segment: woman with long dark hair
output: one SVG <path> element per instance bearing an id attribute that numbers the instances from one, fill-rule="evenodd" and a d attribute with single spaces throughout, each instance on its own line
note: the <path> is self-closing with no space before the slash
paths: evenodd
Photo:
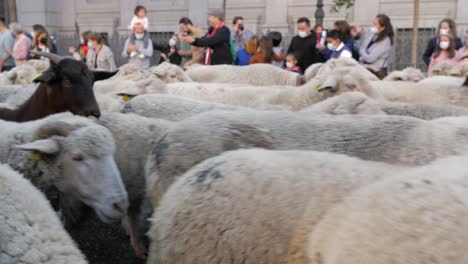
<path id="1" fill-rule="evenodd" d="M 360 48 L 360 63 L 365 64 L 371 65 L 379 69 L 379 71 L 375 73 L 382 80 L 387 74 L 388 61 L 390 52 L 392 47 L 394 43 L 394 30 L 389 17 L 383 14 L 378 14 L 373 22 L 373 27 L 368 35 L 367 35 Z"/>
<path id="2" fill-rule="evenodd" d="M 47 32 L 48 31 L 41 30 L 37 30 L 33 38 L 32 44 L 31 51 L 41 52 L 48 53 L 52 53 L 53 48 L 53 44 Z M 37 56 L 32 53 L 30 53 L 30 58 L 33 59 L 48 60 L 46 61 L 50 60 L 46 58 L 41 56 Z"/>
<path id="3" fill-rule="evenodd" d="M 428 73 L 430 77 L 433 73 L 433 67 L 442 62 L 450 63 L 454 65 L 458 62 L 457 53 L 455 48 L 455 44 L 454 37 L 449 34 L 440 34 L 437 43 L 440 43 L 435 49 L 431 58 L 430 64 L 428 66 Z"/>
<path id="4" fill-rule="evenodd" d="M 443 19 L 439 24 L 439 26 L 437 32 L 437 36 L 431 39 L 430 40 L 427 46 L 426 50 L 423 55 L 423 59 L 427 66 L 428 65 L 429 65 L 433 54 L 436 49 L 439 45 L 439 36 L 441 35 L 445 35 L 449 34 L 453 36 L 455 43 L 455 49 L 459 49 L 463 47 L 463 44 L 461 40 L 457 35 L 457 30 L 456 23 L 451 19 L 446 18 L 448 19 Z"/>
<path id="5" fill-rule="evenodd" d="M 273 42 L 271 37 L 267 36 L 263 36 L 260 41 L 260 44 L 258 50 L 252 57 L 249 62 L 250 64 L 265 63 L 271 64 L 274 61 L 280 61 L 283 59 L 282 58 L 274 53 L 273 48 Z"/>

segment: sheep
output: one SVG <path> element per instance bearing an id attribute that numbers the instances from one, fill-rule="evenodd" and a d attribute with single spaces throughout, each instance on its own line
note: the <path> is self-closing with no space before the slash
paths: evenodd
<path id="1" fill-rule="evenodd" d="M 150 72 L 155 75 L 161 80 L 166 83 L 188 82 L 193 82 L 193 81 L 184 70 L 180 67 L 176 65 L 166 62 L 164 62 L 159 65 L 151 68 L 150 68 L 149 72 Z"/>
<path id="2" fill-rule="evenodd" d="M 128 207 L 128 198 L 113 156 L 115 152 L 115 144 L 111 133 L 105 128 L 96 124 L 91 120 L 66 113 L 53 115 L 36 121 L 20 123 L 0 121 L 0 127 L 2 127 L 2 137 L 0 141 L 0 162 L 8 164 L 27 178 L 32 180 L 35 186 L 45 192 L 52 188 L 56 188 L 61 193 L 70 195 L 80 200 L 94 209 L 99 218 L 106 223 L 122 219 Z"/>
<path id="3" fill-rule="evenodd" d="M 33 81 L 38 75 L 39 74 L 33 66 L 29 65 L 22 65 L 16 67 L 11 70 L 10 71 L 1 73 L 0 78 L 0 85 L 8 85 L 17 84 L 22 85 L 31 84 Z"/>
<path id="4" fill-rule="evenodd" d="M 23 104 L 35 91 L 38 85 L 34 84 L 29 84 L 31 85 L 8 85 L 0 87 L 0 102 L 3 103 L 14 106 L 17 106 Z M 19 103 L 17 102 L 20 101 Z"/>
<path id="5" fill-rule="evenodd" d="M 108 80 L 126 80 L 137 81 L 143 79 L 149 78 L 152 74 L 151 72 L 147 71 L 142 71 L 134 64 L 125 64 L 121 66 L 120 66 L 117 73 L 111 78 Z"/>
<path id="6" fill-rule="evenodd" d="M 107 94 L 118 94 L 125 90 L 129 88 L 137 88 L 139 87 L 149 89 L 163 89 L 167 85 L 155 76 L 150 76 L 150 77 L 136 81 L 131 80 L 119 79 L 113 79 L 101 81 L 96 82 L 93 88 L 96 93 Z"/>
<path id="7" fill-rule="evenodd" d="M 448 105 L 422 104 L 401 103 L 380 101 L 374 100 L 359 92 L 351 92 L 349 93 L 345 93 L 318 103 L 302 110 L 302 112 L 322 114 L 342 115 L 353 114 L 364 114 L 375 115 L 382 114 L 408 116 L 426 120 L 430 120 L 450 116 L 468 116 L 468 108 Z"/>
<path id="8" fill-rule="evenodd" d="M 468 208 L 466 198 L 468 194 L 467 172 L 465 167 L 468 161 L 467 156 L 460 156 L 437 161 L 428 166 L 407 171 L 396 177 L 381 180 L 377 183 L 364 187 L 327 212 L 325 216 L 309 235 L 306 244 L 309 260 L 305 263 L 316 264 L 330 264 L 339 263 L 358 264 L 362 263 L 385 264 L 444 263 L 468 263 L 468 252 L 466 248 L 468 241 L 468 225 L 465 221 L 468 217 Z M 315 215 L 314 211 L 310 211 L 311 215 Z"/>
<path id="9" fill-rule="evenodd" d="M 306 69 L 304 73 L 304 77 L 305 81 L 309 81 L 316 77 L 317 75 L 317 74 L 322 66 L 323 66 L 323 63 L 316 63 L 314 64 L 313 64 Z"/>
<path id="10" fill-rule="evenodd" d="M 232 83 L 247 84 L 259 86 L 284 85 L 293 86 L 297 86 L 299 78 L 299 74 L 281 69 L 269 64 L 256 64 L 243 67 L 240 67 L 232 65 L 221 65 L 213 66 L 199 65 L 191 67 L 187 70 L 186 74 L 195 82 L 214 83 Z"/>
<path id="11" fill-rule="evenodd" d="M 127 190 L 129 203 L 127 218 L 129 226 L 129 230 L 132 245 L 138 257 L 143 259 L 144 253 L 144 249 L 142 245 L 142 240 L 143 234 L 138 233 L 140 228 L 137 223 L 140 213 L 141 203 L 145 196 L 145 166 L 149 152 L 151 151 L 152 147 L 159 139 L 174 123 L 164 120 L 147 118 L 131 114 L 109 113 L 104 113 L 96 122 L 100 125 L 108 129 L 112 134 L 116 142 L 116 150 L 114 156 L 124 184 Z"/>
<path id="12" fill-rule="evenodd" d="M 408 67 L 403 70 L 399 71 L 395 71 L 391 72 L 388 76 L 383 79 L 385 81 L 397 81 L 414 82 L 418 82 L 424 79 L 424 75 L 420 69 L 415 68 L 411 67 Z"/>
<path id="13" fill-rule="evenodd" d="M 265 264 L 284 263 L 284 259 L 299 254 L 291 246 L 292 239 L 301 234 L 294 234 L 306 209 L 312 212 L 308 219 L 312 224 L 317 223 L 327 210 L 347 196 L 353 190 L 365 186 L 385 177 L 389 171 L 396 173 L 407 168 L 383 163 L 364 161 L 342 155 L 308 151 L 271 151 L 255 149 L 228 152 L 205 161 L 190 170 L 174 183 L 165 194 L 160 204 L 155 210 L 150 231 L 151 245 L 148 264 L 161 263 L 247 263 Z"/>
<path id="14" fill-rule="evenodd" d="M 60 221 L 43 194 L 38 190 L 26 179 L 6 165 L 0 165 L 0 235 L 1 239 L 0 246 L 0 263 L 5 264 L 30 263 L 41 264 L 62 264 L 66 263 L 83 264 L 87 263 L 84 257 L 70 237 L 63 228 Z"/>
<path id="15" fill-rule="evenodd" d="M 155 94 L 148 94 L 144 95 L 138 96 L 126 103 L 122 109 L 122 113 L 134 113 L 145 117 L 162 119 L 172 121 L 179 121 L 195 115 L 201 113 L 213 110 L 227 110 L 246 111 L 250 110 L 247 108 L 228 105 L 195 100 L 189 98 L 171 95 Z M 265 106 L 265 110 L 285 110 L 287 109 L 274 106 Z"/>
<path id="16" fill-rule="evenodd" d="M 42 60 L 32 59 L 27 61 L 22 65 L 28 65 L 33 66 L 37 73 L 39 74 L 45 72 L 50 66 L 50 62 L 47 60 Z"/>
<path id="17" fill-rule="evenodd" d="M 342 70 L 338 69 L 325 80 L 318 80 L 314 79 L 300 87 L 284 86 L 267 87 L 265 86 L 253 86 L 242 84 L 231 84 L 227 85 L 211 83 L 171 83 L 164 87 L 155 89 L 151 88 L 139 88 L 129 89 L 120 94 L 136 95 L 146 93 L 155 93 L 181 96 L 199 100 L 258 109 L 264 109 L 271 105 L 287 107 L 294 111 L 296 111 L 329 97 L 346 92 L 358 90 L 354 79 L 349 76 L 357 74 L 351 73 L 349 69 Z M 363 86 L 361 91 L 374 98 L 378 98 L 382 97 L 374 89 Z"/>
<path id="18" fill-rule="evenodd" d="M 466 153 L 468 149 L 468 128 L 454 126 L 450 124 L 431 122 L 409 117 L 380 115 L 372 116 L 319 116 L 306 113 L 255 111 L 212 111 L 189 118 L 174 125 L 159 141 L 154 147 L 148 159 L 146 171 L 147 195 L 153 205 L 157 205 L 160 197 L 176 178 L 197 164 L 204 160 L 229 150 L 258 147 L 267 149 L 282 150 L 292 149 L 325 151 L 349 155 L 367 160 L 414 166 L 426 164 L 440 157 Z"/>
<path id="19" fill-rule="evenodd" d="M 437 85 L 442 87 L 447 86 L 462 86 L 466 78 L 454 76 L 448 76 L 442 75 L 440 76 L 433 76 L 426 78 L 422 80 L 418 83 L 418 86 L 432 86 Z"/>
<path id="20" fill-rule="evenodd" d="M 442 61 L 434 66 L 429 74 L 430 75 L 448 75 L 451 70 L 454 66 L 454 64 L 448 61 Z"/>
<path id="21" fill-rule="evenodd" d="M 329 75 L 333 75 L 336 71 L 340 71 L 342 75 L 343 74 L 347 74 L 351 73 L 359 75 L 363 78 L 370 81 L 376 81 L 379 79 L 375 75 L 368 70 L 365 66 L 361 65 L 355 60 L 351 58 L 340 58 L 334 59 L 329 60 L 321 66 L 319 68 L 316 73 L 314 77 L 316 79 L 320 79 L 322 80 L 328 78 Z"/>

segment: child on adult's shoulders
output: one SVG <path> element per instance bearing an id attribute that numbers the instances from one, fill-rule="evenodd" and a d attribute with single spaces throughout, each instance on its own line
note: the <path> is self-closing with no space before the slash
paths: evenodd
<path id="1" fill-rule="evenodd" d="M 129 26 L 129 30 L 133 30 L 135 24 L 139 23 L 143 24 L 145 30 L 148 31 L 149 26 L 149 22 L 147 16 L 147 11 L 145 7 L 141 5 L 139 5 L 135 8 L 134 13 L 135 15 L 132 20 Z"/>

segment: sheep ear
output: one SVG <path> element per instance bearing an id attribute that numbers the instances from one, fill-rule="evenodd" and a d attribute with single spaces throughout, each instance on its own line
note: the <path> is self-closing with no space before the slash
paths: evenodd
<path id="1" fill-rule="evenodd" d="M 337 80 L 334 78 L 329 78 L 321 85 L 316 89 L 320 92 L 328 91 L 335 92 L 337 91 Z"/>
<path id="2" fill-rule="evenodd" d="M 34 141 L 30 143 L 20 145 L 16 145 L 16 148 L 22 150 L 26 151 L 30 151 L 38 153 L 49 154 L 57 154 L 60 150 L 60 145 L 57 138 L 50 138 L 48 139 L 43 139 Z"/>

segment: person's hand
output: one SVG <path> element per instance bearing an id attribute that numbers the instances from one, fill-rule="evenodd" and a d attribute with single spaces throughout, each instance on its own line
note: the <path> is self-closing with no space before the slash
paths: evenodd
<path id="1" fill-rule="evenodd" d="M 326 47 L 320 43 L 318 43 L 317 45 L 316 43 L 316 48 L 320 50 L 321 51 Z"/>
<path id="2" fill-rule="evenodd" d="M 165 53 L 161 53 L 160 55 L 163 60 L 165 61 L 169 61 L 169 59 Z"/>
<path id="3" fill-rule="evenodd" d="M 129 45 L 127 49 L 127 52 L 130 53 L 134 51 L 137 51 L 137 49 L 136 45 Z"/>
<path id="4" fill-rule="evenodd" d="M 191 44 L 193 43 L 195 39 L 193 37 L 189 36 L 188 36 L 183 39 L 183 40 L 188 43 Z"/>
<path id="5" fill-rule="evenodd" d="M 76 52 L 76 48 L 74 47 L 69 47 L 68 50 L 68 52 L 72 54 Z"/>
<path id="6" fill-rule="evenodd" d="M 186 54 L 183 50 L 179 49 L 178 52 L 179 56 L 183 57 L 187 55 Z"/>

